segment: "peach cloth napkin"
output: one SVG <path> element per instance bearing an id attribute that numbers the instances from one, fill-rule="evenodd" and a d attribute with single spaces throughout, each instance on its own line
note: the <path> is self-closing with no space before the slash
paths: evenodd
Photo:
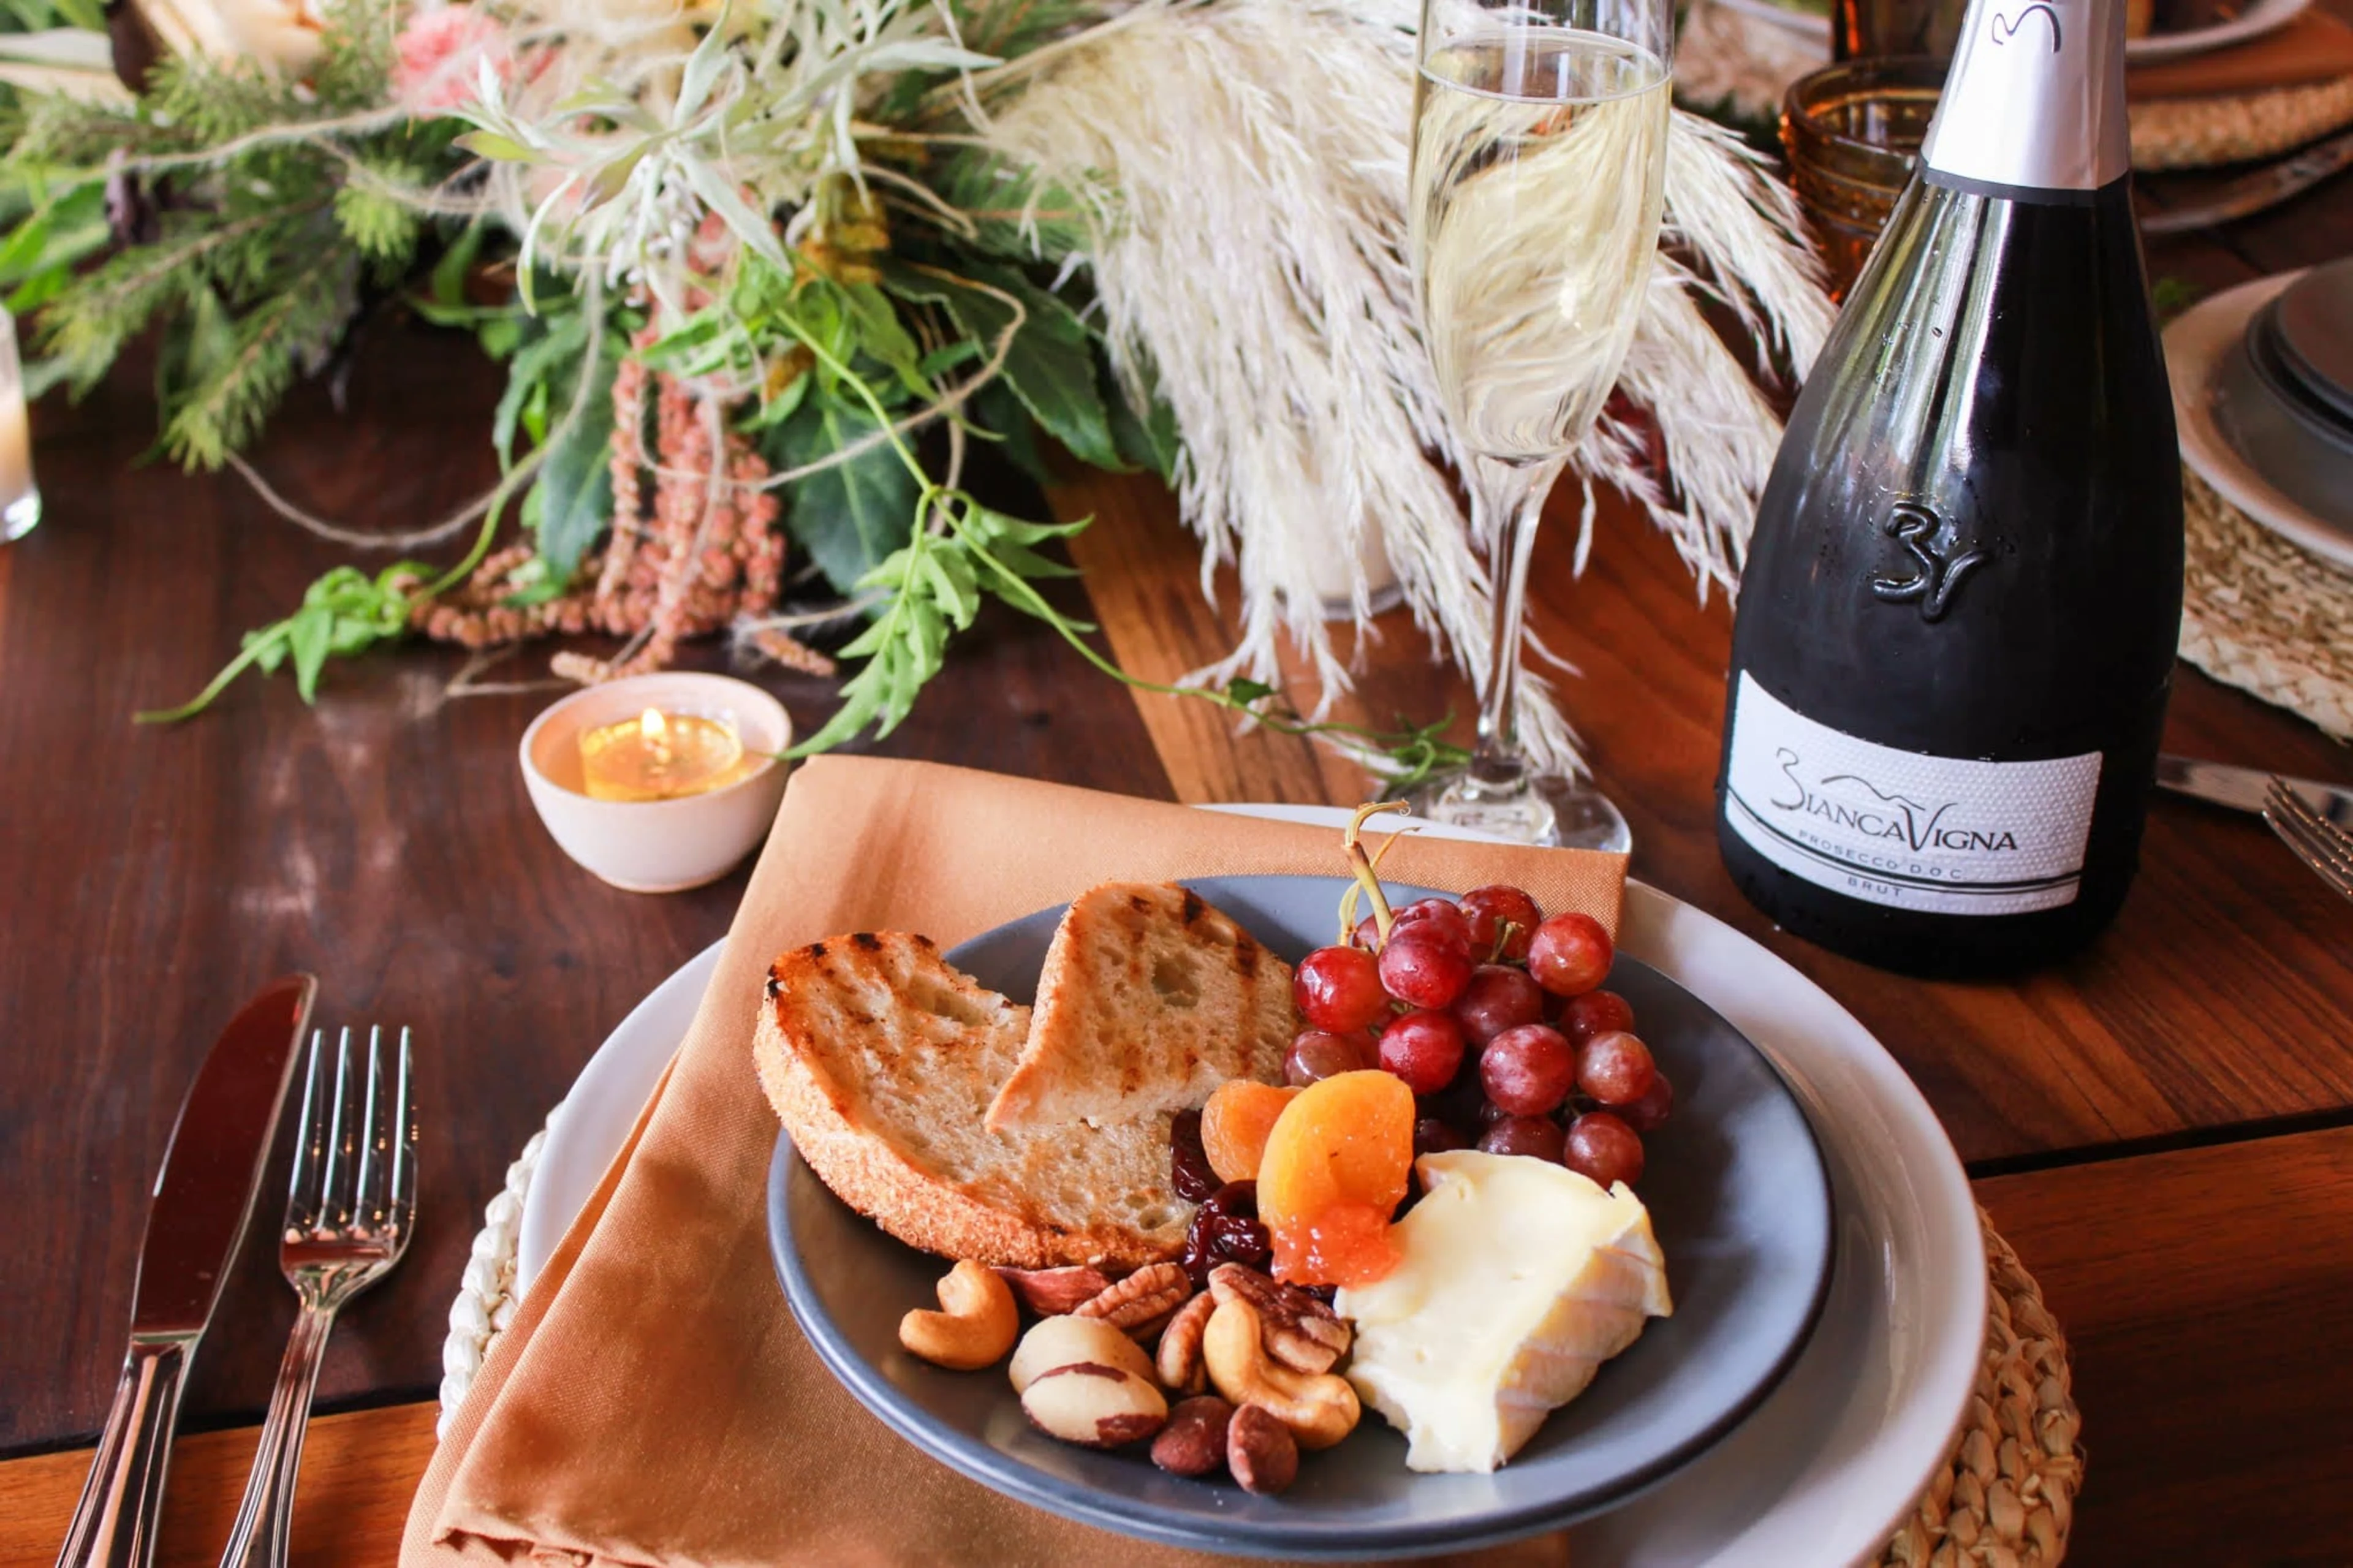
<path id="1" fill-rule="evenodd" d="M 2353 26 L 2316 6 L 2279 29 L 2246 42 L 2203 54 L 2128 68 L 2127 96 L 2134 100 L 2240 95 L 2331 80 L 2353 73 Z"/>
<path id="2" fill-rule="evenodd" d="M 765 1231 L 765 1181 L 778 1126 L 754 1079 L 750 1040 L 766 965 L 783 949 L 852 930 L 913 929 L 948 945 L 1107 880 L 1341 870 L 1336 834 L 923 763 L 823 757 L 794 777 L 694 1022 L 648 1113 L 489 1357 L 414 1500 L 401 1553 L 404 1568 L 517 1562 L 595 1565 L 953 1563 L 1208 1563 L 1208 1557 L 1125 1541 L 1003 1498 L 934 1462 L 869 1415 L 819 1363 L 791 1319 L 771 1265 Z M 1624 885 L 1624 857 L 1407 839 L 1382 863 L 1385 879 L 1460 890 L 1495 880 L 1523 884 L 1549 910 L 1583 909 L 1615 929 Z M 1566 1546 L 1557 1536 L 1521 1547 L 1519 1561 L 1559 1561 Z"/>

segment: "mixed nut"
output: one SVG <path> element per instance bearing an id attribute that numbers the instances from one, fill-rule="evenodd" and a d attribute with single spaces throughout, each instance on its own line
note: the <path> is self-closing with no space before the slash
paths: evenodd
<path id="1" fill-rule="evenodd" d="M 967 1259 L 938 1283 L 940 1310 L 912 1310 L 902 1320 L 900 1342 L 913 1355 L 954 1370 L 977 1370 L 1010 1357 L 1008 1373 L 1030 1423 L 1057 1439 L 1095 1448 L 1122 1448 L 1150 1440 L 1153 1462 L 1174 1474 L 1202 1478 L 1223 1466 L 1238 1484 L 1253 1492 L 1280 1493 L 1295 1479 L 1301 1450 L 1331 1447 L 1355 1428 L 1362 1411 L 1355 1390 L 1335 1370 L 1350 1347 L 1350 1328 L 1323 1300 L 1240 1263 L 1221 1262 L 1206 1270 L 1206 1289 L 1181 1263 L 1151 1264 L 1114 1280 L 1095 1268 L 993 1269 Z M 1039 1315 L 1026 1332 L 1019 1331 L 1020 1307 Z"/>

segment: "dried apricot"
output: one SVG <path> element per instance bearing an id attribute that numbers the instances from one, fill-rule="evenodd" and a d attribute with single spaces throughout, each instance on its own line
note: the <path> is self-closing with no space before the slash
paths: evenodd
<path id="1" fill-rule="evenodd" d="M 1200 1136 L 1210 1164 L 1219 1180 L 1227 1183 L 1255 1180 L 1271 1130 L 1299 1089 L 1238 1079 L 1221 1085 L 1210 1097 L 1201 1111 Z"/>
<path id="2" fill-rule="evenodd" d="M 1410 1170 L 1416 1105 L 1411 1090 L 1394 1075 L 1377 1069 L 1338 1074 L 1307 1087 L 1282 1110 L 1268 1136 L 1258 1171 L 1259 1214 L 1271 1235 L 1275 1277 L 1300 1283 L 1364 1285 L 1388 1275 L 1401 1257 L 1389 1234 L 1389 1217 L 1405 1194 Z"/>

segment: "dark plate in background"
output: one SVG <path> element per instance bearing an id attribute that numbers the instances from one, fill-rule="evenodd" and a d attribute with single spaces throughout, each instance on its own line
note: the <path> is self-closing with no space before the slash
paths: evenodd
<path id="1" fill-rule="evenodd" d="M 908 1309 L 936 1307 L 934 1287 L 946 1265 L 894 1241 L 834 1197 L 779 1137 L 768 1193 L 770 1241 L 787 1300 L 822 1361 L 884 1423 L 948 1466 L 1022 1501 L 1103 1528 L 1180 1545 L 1250 1554 L 1362 1559 L 1490 1543 L 1551 1529 L 1620 1500 L 1672 1472 L 1734 1426 L 1770 1390 L 1803 1346 L 1828 1286 L 1832 1248 L 1829 1184 L 1810 1126 L 1772 1067 L 1731 1025 L 1662 973 L 1620 954 L 1609 984 L 1634 1005 L 1639 1029 L 1678 1090 L 1675 1116 L 1650 1139 L 1641 1196 L 1651 1210 L 1676 1306 L 1494 1475 L 1419 1475 L 1405 1468 L 1405 1440 L 1374 1412 L 1343 1445 L 1303 1458 L 1296 1486 L 1280 1498 L 1252 1496 L 1224 1481 L 1190 1481 L 1160 1472 L 1140 1453 L 1102 1454 L 1062 1444 L 1029 1427 L 1001 1368 L 965 1374 L 932 1367 L 901 1350 L 895 1326 Z M 1341 878 L 1260 877 L 1200 879 L 1188 884 L 1290 962 L 1332 937 Z M 946 956 L 985 984 L 1027 1003 L 1062 910 L 1043 910 L 962 943 Z"/>

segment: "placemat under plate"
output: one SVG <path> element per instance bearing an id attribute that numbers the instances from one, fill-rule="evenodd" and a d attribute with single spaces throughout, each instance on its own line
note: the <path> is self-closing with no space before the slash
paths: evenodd
<path id="1" fill-rule="evenodd" d="M 2251 520 L 2185 466 L 2186 580 L 2179 656 L 2215 679 L 2295 713 L 2338 740 L 2353 740 L 2353 575 Z"/>

